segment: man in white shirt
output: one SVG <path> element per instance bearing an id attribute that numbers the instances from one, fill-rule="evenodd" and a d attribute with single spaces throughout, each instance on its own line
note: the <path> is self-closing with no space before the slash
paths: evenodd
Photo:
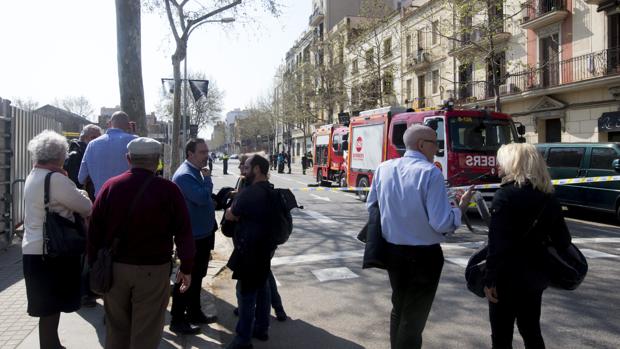
<path id="1" fill-rule="evenodd" d="M 445 235 L 453 232 L 460 226 L 462 213 L 466 210 L 472 195 L 472 189 L 468 190 L 461 198 L 458 209 L 450 206 L 442 172 L 432 163 L 437 149 L 437 135 L 433 129 L 420 125 L 413 125 L 405 131 L 403 138 L 407 150 L 403 157 L 383 162 L 376 170 L 367 202 L 369 208 L 378 201 L 381 217 L 382 233 L 387 242 L 391 260 L 388 271 L 392 292 L 393 309 L 391 313 L 390 338 L 392 349 L 407 349 L 422 348 L 422 335 L 435 295 L 444 261 L 440 244 L 444 239 Z"/>

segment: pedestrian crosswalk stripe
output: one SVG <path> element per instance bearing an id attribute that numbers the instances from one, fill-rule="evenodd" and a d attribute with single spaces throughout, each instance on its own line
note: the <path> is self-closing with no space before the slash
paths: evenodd
<path id="1" fill-rule="evenodd" d="M 308 210 L 303 210 L 304 213 L 316 219 L 319 223 L 330 224 L 339 224 L 338 222 L 316 211 Z"/>
<path id="2" fill-rule="evenodd" d="M 351 251 L 343 251 L 330 253 L 316 254 L 294 255 L 292 256 L 274 257 L 271 262 L 271 266 L 287 265 L 292 264 L 309 263 L 328 260 L 348 258 L 357 257 L 363 256 L 364 250 L 353 250 Z"/>
<path id="3" fill-rule="evenodd" d="M 572 241 L 574 243 L 578 243 L 576 244 L 583 243 L 620 243 L 620 238 L 613 238 L 604 237 L 600 238 L 573 238 Z"/>
<path id="4" fill-rule="evenodd" d="M 587 258 L 618 258 L 619 256 L 595 250 L 589 249 L 580 249 L 580 250 L 584 255 Z"/>
<path id="5" fill-rule="evenodd" d="M 469 259 L 468 257 L 449 257 L 445 258 L 445 260 L 453 264 L 459 265 L 460 266 L 464 268 L 466 267 Z"/>
<path id="6" fill-rule="evenodd" d="M 325 269 L 313 270 L 312 272 L 319 281 L 322 282 L 336 280 L 350 279 L 359 277 L 359 276 L 346 267 L 340 267 L 336 268 L 329 268 Z"/>

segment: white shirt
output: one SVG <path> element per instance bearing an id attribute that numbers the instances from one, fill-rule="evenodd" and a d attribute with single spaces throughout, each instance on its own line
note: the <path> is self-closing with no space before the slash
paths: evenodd
<path id="1" fill-rule="evenodd" d="M 376 171 L 371 187 L 367 202 L 368 207 L 378 201 L 381 217 L 382 234 L 388 242 L 400 245 L 430 245 L 443 242 L 445 234 L 454 232 L 461 225 L 461 212 L 459 208 L 453 208 L 449 202 L 443 176 L 440 170 L 427 160 L 422 153 L 408 150 L 402 158 L 389 160 L 380 164 Z"/>
<path id="2" fill-rule="evenodd" d="M 25 181 L 24 192 L 25 209 L 24 228 L 24 236 L 22 242 L 22 253 L 28 255 L 41 255 L 43 247 L 43 224 L 45 216 L 44 195 L 44 181 L 46 176 L 50 171 L 46 169 L 33 168 Z M 73 211 L 84 217 L 90 216 L 92 204 L 86 192 L 78 189 L 74 183 L 66 176 L 60 173 L 56 173 L 51 176 L 50 183 L 50 211 L 58 213 L 62 216 L 73 221 Z"/>

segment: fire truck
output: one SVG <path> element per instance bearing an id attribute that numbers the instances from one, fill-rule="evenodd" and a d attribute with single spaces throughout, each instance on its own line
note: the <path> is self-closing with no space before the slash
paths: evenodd
<path id="1" fill-rule="evenodd" d="M 331 182 L 340 185 L 346 185 L 345 155 L 348 150 L 347 143 L 349 131 L 349 127 L 338 124 L 323 125 L 313 134 L 313 152 L 314 156 L 313 163 L 313 173 L 318 183 Z"/>
<path id="2" fill-rule="evenodd" d="M 415 111 L 397 107 L 390 107 L 364 111 L 357 117 L 351 118 L 350 128 L 347 182 L 349 186 L 362 187 L 370 186 L 374 172 L 381 162 L 403 156 L 406 151 L 403 136 L 405 131 L 411 124 L 424 124 L 436 130 L 438 147 L 434 163 L 442 172 L 449 186 L 462 186 L 476 184 L 499 182 L 496 165 L 496 153 L 501 145 L 514 142 L 524 142 L 525 127 L 521 124 L 517 127 L 508 114 L 475 109 L 467 110 L 453 109 L 451 104 L 447 104 L 445 108 L 438 110 Z M 368 192 L 362 190 L 357 193 L 362 201 L 366 200 Z M 492 196 L 492 193 L 483 192 L 483 196 Z"/>

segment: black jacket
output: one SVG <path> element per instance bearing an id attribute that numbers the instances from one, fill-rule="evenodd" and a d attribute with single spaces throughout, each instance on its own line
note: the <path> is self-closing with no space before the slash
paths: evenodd
<path id="1" fill-rule="evenodd" d="M 83 186 L 79 183 L 78 179 L 78 175 L 82 159 L 84 155 L 86 149 L 87 143 L 76 140 L 72 140 L 69 146 L 69 152 L 67 157 L 64 163 L 64 168 L 67 172 L 70 179 L 75 183 L 77 187 L 81 189 Z"/>
<path id="2" fill-rule="evenodd" d="M 555 246 L 563 249 L 569 245 L 571 238 L 563 216 L 561 206 L 553 194 L 546 194 L 533 188 L 531 183 L 518 188 L 515 182 L 507 182 L 495 193 L 491 210 L 491 222 L 489 230 L 489 251 L 487 259 L 487 270 L 485 281 L 487 286 L 508 287 L 521 290 L 542 290 L 548 286 L 549 280 L 546 264 L 546 256 L 543 242 L 550 238 Z M 538 222 L 531 231 L 527 233 L 538 216 Z"/>

